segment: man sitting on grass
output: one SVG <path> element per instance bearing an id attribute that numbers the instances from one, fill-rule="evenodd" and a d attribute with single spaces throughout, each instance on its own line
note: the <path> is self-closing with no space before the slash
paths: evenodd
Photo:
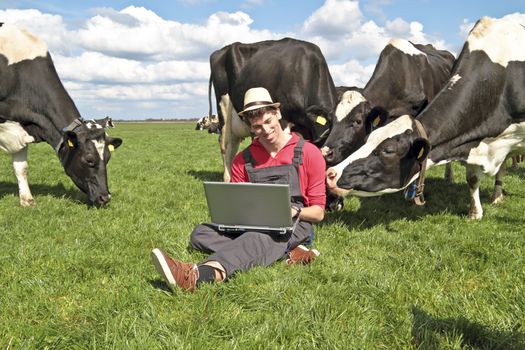
<path id="1" fill-rule="evenodd" d="M 194 291 L 201 282 L 223 281 L 238 271 L 244 271 L 256 266 L 267 266 L 280 259 L 287 258 L 287 264 L 307 264 L 319 254 L 316 250 L 310 250 L 301 244 L 308 241 L 313 233 L 312 223 L 320 222 L 324 217 L 324 209 L 326 200 L 325 189 L 325 161 L 317 147 L 298 136 L 284 131 L 280 124 L 281 115 L 279 109 L 280 103 L 274 103 L 269 93 L 264 87 L 248 89 L 244 97 L 244 109 L 239 114 L 249 126 L 255 137 L 250 145 L 234 158 L 231 171 L 233 182 L 274 183 L 290 183 L 292 217 L 299 221 L 293 233 L 284 238 L 258 232 L 246 231 L 241 234 L 218 231 L 215 226 L 204 224 L 198 225 L 191 234 L 191 247 L 212 254 L 200 264 L 186 263 L 171 258 L 159 248 L 152 249 L 152 259 L 157 270 L 172 290 L 178 287 L 184 290 Z"/>

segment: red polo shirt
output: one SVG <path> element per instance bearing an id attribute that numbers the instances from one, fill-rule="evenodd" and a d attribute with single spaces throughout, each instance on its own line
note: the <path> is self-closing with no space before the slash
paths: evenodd
<path id="1" fill-rule="evenodd" d="M 326 201 L 325 172 L 326 163 L 319 149 L 306 140 L 303 147 L 303 161 L 299 168 L 299 174 L 300 188 L 305 201 L 306 206 L 318 205 L 324 208 Z M 255 168 L 262 168 L 283 165 L 292 163 L 294 152 L 294 148 L 300 137 L 292 133 L 292 137 L 282 149 L 272 158 L 256 137 L 252 142 L 249 148 L 257 164 Z M 231 182 L 250 182 L 244 165 L 244 161 L 241 151 L 233 160 L 231 172 Z"/>

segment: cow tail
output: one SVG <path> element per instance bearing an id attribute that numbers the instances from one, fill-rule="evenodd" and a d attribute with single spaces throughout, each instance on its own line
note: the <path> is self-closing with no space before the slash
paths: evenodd
<path id="1" fill-rule="evenodd" d="M 209 111 L 209 117 L 211 121 L 212 115 L 212 105 L 211 96 L 212 80 L 212 76 L 210 72 L 209 86 L 208 89 L 208 93 Z"/>

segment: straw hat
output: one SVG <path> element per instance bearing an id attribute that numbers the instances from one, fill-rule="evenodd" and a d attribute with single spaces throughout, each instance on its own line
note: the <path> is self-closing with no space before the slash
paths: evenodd
<path id="1" fill-rule="evenodd" d="M 272 106 L 278 108 L 280 105 L 279 101 L 274 103 L 267 89 L 260 87 L 252 88 L 248 89 L 244 96 L 244 107 L 242 111 L 238 113 L 241 117 L 245 112 L 265 107 Z"/>

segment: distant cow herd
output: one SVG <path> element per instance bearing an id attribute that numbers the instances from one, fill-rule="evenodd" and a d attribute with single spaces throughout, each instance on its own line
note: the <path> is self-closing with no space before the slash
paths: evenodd
<path id="1" fill-rule="evenodd" d="M 243 138 L 251 136 L 249 130 L 239 117 L 245 91 L 254 86 L 264 86 L 281 105 L 284 126 L 320 147 L 328 166 L 326 173 L 327 189 L 331 195 L 375 196 L 405 190 L 417 181 L 417 196 L 422 195 L 425 171 L 432 166 L 458 161 L 467 166 L 467 181 L 471 195 L 470 219 L 482 219 L 483 213 L 479 197 L 480 179 L 484 173 L 497 177 L 492 202 L 502 201 L 502 184 L 506 158 L 525 151 L 525 27 L 509 19 L 495 19 L 484 17 L 478 21 L 470 32 L 459 56 L 455 58 L 450 52 L 400 39 L 392 39 L 381 52 L 372 77 L 364 87 L 336 87 L 321 49 L 312 43 L 289 38 L 248 44 L 232 43 L 210 54 L 209 114 L 198 120 L 195 129 L 218 134 L 224 165 L 224 181 L 230 181 L 230 166 Z M 21 205 L 28 206 L 34 203 L 27 181 L 27 148 L 30 143 L 45 141 L 54 149 L 66 173 L 87 196 L 90 203 L 104 206 L 110 199 L 106 168 L 112 151 L 121 145 L 122 139 L 108 136 L 105 129 L 112 124 L 110 120 L 83 120 L 59 79 L 45 43 L 23 30 L 8 24 L 1 24 L 0 32 L 0 148 L 12 156 L 14 170 L 18 181 Z M 215 95 L 217 115 L 212 115 L 212 87 Z"/>

